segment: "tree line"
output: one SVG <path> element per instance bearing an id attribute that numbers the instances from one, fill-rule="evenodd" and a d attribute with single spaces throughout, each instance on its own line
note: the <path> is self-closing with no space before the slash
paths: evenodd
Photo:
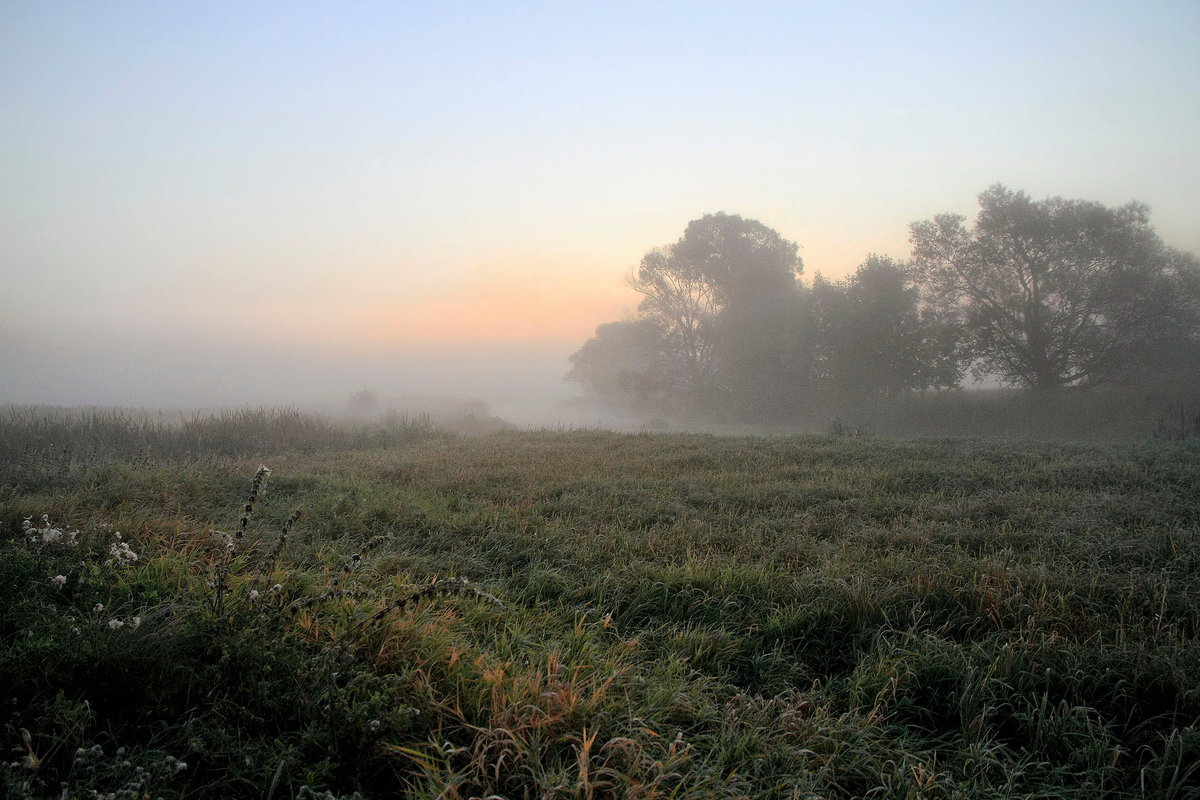
<path id="1" fill-rule="evenodd" d="M 1200 376 L 1200 260 L 1164 244 L 1151 225 L 1147 206 L 1134 202 L 1114 209 L 1095 202 L 1054 198 L 1038 201 L 997 184 L 979 195 L 979 213 L 970 228 L 962 215 L 943 214 L 910 225 L 911 258 L 907 261 L 869 254 L 853 275 L 836 283 L 818 275 L 806 286 L 798 246 L 760 222 L 723 212 L 690 222 L 679 241 L 647 252 L 627 281 L 642 297 L 635 316 L 605 324 L 572 356 L 569 377 L 608 405 L 650 413 L 682 413 L 737 420 L 786 420 L 835 403 L 961 386 L 969 375 L 1049 395 L 1067 389 Z"/>

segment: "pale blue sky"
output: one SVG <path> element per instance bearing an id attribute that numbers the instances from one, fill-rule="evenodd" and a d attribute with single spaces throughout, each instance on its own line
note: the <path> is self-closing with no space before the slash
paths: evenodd
<path id="1" fill-rule="evenodd" d="M 1142 199 L 1167 243 L 1200 252 L 1196 188 L 1200 183 L 1200 2 L 1167 3 L 296 3 L 2 3 L 0 16 L 0 370 L 38 364 L 39 382 L 0 400 L 52 395 L 76 379 L 52 359 L 95 349 L 88 363 L 102 365 L 107 352 L 178 340 L 196 348 L 250 339 L 336 361 L 482 341 L 513 353 L 545 352 L 549 372 L 598 325 L 635 304 L 620 279 L 647 249 L 676 239 L 689 220 L 718 209 L 759 219 L 801 244 L 807 272 L 843 276 L 871 250 L 906 256 L 907 223 L 944 211 L 973 214 L 974 196 L 991 184 L 1115 204 Z M 112 367 L 135 387 L 136 368 Z"/>

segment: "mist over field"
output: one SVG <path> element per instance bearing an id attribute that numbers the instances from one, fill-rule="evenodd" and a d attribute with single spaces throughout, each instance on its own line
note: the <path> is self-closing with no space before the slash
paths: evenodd
<path id="1" fill-rule="evenodd" d="M 561 379 L 569 348 L 533 347 L 518 349 L 482 346 L 415 349 L 386 355 L 346 353 L 232 342 L 188 342 L 113 342 L 83 351 L 68 345 L 46 352 L 7 352 L 0 356 L 0 371 L 16 379 L 5 385 L 3 402 L 71 406 L 102 406 L 188 410 L 243 406 L 293 406 L 335 416 L 346 416 L 351 395 L 366 388 L 375 392 L 381 400 L 370 412 L 382 413 L 390 409 L 413 413 L 474 403 L 517 425 L 577 424 L 568 401 L 580 393 Z"/>

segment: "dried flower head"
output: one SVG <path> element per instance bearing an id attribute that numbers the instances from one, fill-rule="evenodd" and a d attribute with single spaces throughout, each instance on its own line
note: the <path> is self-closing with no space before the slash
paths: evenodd
<path id="1" fill-rule="evenodd" d="M 111 565 L 121 566 L 133 563 L 137 561 L 139 557 L 137 553 L 133 551 L 128 543 L 121 540 L 119 532 L 116 535 L 117 541 L 110 546 L 110 558 L 105 562 Z"/>
<path id="2" fill-rule="evenodd" d="M 49 545 L 67 548 L 74 548 L 78 543 L 79 532 L 75 530 L 66 530 L 54 527 L 50 522 L 48 514 L 43 514 L 41 518 L 41 528 L 34 525 L 31 517 L 23 518 L 22 523 L 22 529 L 29 542 L 36 544 Z"/>

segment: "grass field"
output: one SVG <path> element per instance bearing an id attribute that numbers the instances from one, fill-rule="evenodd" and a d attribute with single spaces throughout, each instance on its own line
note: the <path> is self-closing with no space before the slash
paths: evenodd
<path id="1" fill-rule="evenodd" d="M 448 436 L 407 420 L 393 421 L 390 434 L 332 432 L 296 422 L 289 434 L 252 439 L 243 430 L 170 447 L 86 422 L 71 436 L 10 417 L 0 479 L 0 721 L 7 797 L 73 797 L 758 798 L 1200 798 L 1200 442 L 1062 443 L 814 437 L 753 438 L 573 432 Z"/>

